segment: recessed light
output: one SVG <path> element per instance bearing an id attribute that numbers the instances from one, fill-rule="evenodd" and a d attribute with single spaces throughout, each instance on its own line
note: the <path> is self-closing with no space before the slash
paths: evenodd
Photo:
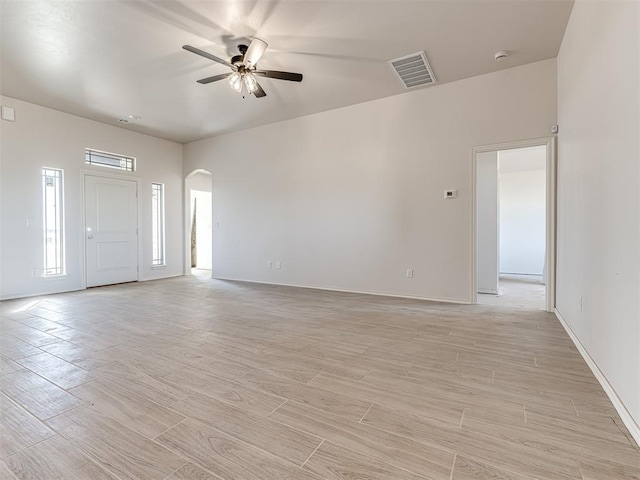
<path id="1" fill-rule="evenodd" d="M 140 115 L 135 114 L 132 114 L 128 115 L 129 120 L 138 121 L 142 119 L 142 116 Z"/>
<path id="2" fill-rule="evenodd" d="M 500 51 L 496 53 L 495 53 L 494 57 L 495 61 L 501 61 L 507 58 L 508 57 L 508 53 L 505 51 Z"/>

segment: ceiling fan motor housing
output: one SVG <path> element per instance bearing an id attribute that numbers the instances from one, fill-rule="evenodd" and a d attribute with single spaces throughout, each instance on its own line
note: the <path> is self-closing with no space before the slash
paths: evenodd
<path id="1" fill-rule="evenodd" d="M 244 57 L 248 49 L 248 45 L 240 44 L 242 45 L 238 45 L 238 50 L 240 51 L 240 55 L 236 55 L 231 58 L 231 63 L 234 65 L 239 66 L 244 64 Z"/>

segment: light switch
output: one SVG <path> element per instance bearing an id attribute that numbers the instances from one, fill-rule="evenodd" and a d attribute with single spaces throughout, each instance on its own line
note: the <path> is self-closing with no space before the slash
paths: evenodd
<path id="1" fill-rule="evenodd" d="M 444 198 L 447 199 L 452 199 L 456 198 L 457 194 L 457 191 L 452 189 L 453 190 L 445 190 L 444 193 Z"/>

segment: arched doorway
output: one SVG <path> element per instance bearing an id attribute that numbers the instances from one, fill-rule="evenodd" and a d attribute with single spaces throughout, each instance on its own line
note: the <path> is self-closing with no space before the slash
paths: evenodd
<path id="1" fill-rule="evenodd" d="M 212 247 L 213 237 L 212 192 L 212 176 L 210 172 L 198 168 L 185 177 L 185 274 L 196 274 L 210 277 L 213 268 Z"/>

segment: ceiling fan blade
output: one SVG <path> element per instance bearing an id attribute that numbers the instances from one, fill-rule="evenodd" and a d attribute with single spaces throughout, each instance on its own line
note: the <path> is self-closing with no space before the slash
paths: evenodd
<path id="1" fill-rule="evenodd" d="M 268 70 L 257 70 L 252 72 L 254 75 L 277 79 L 292 81 L 297 82 L 301 82 L 303 78 L 303 74 L 295 73 L 278 71 Z"/>
<path id="2" fill-rule="evenodd" d="M 247 67 L 255 66 L 262 56 L 267 48 L 268 44 L 262 40 L 255 37 L 251 42 L 244 56 L 244 62 Z"/>
<path id="3" fill-rule="evenodd" d="M 226 73 L 213 76 L 197 80 L 198 83 L 203 84 L 207 84 L 221 80 L 229 77 L 229 76 L 233 74 L 232 72 L 230 73 Z"/>
<path id="4" fill-rule="evenodd" d="M 188 51 L 196 54 L 216 62 L 228 66 L 234 70 L 238 70 L 234 65 L 227 61 L 208 53 L 204 51 L 189 45 L 184 45 L 182 48 Z"/>
<path id="5" fill-rule="evenodd" d="M 266 93 L 260 85 L 259 83 L 256 83 L 256 89 L 252 92 L 255 97 L 257 98 L 261 98 L 266 96 Z"/>

